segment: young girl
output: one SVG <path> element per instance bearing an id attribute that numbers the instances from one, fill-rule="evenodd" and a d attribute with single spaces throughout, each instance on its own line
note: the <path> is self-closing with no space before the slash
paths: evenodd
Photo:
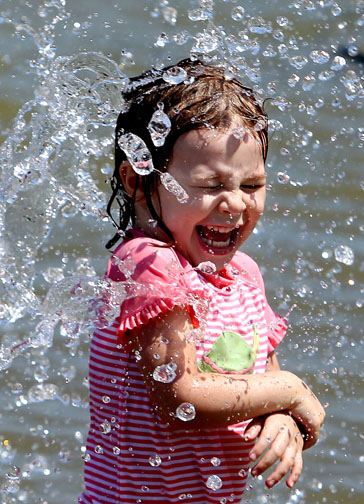
<path id="1" fill-rule="evenodd" d="M 115 172 L 113 178 L 113 193 L 108 210 L 116 200 L 120 211 L 119 231 L 111 245 L 125 232 L 124 241 L 113 251 L 106 276 L 124 287 L 124 297 L 119 316 L 111 326 L 96 330 L 92 339 L 90 362 L 90 400 L 91 422 L 85 459 L 85 491 L 78 501 L 83 504 L 175 503 L 181 500 L 195 504 L 241 502 L 250 462 L 261 458 L 251 471 L 255 477 L 279 462 L 265 483 L 270 488 L 288 473 L 287 486 L 293 486 L 301 472 L 303 442 L 307 448 L 317 441 L 324 412 L 318 400 L 304 383 L 292 373 L 280 370 L 274 350 L 285 334 L 287 322 L 272 312 L 265 297 L 263 280 L 256 263 L 239 249 L 253 230 L 264 209 L 266 176 L 264 165 L 268 148 L 266 115 L 251 91 L 222 69 L 185 59 L 173 67 L 148 72 L 132 80 L 124 100 L 130 106 L 119 115 L 116 130 Z"/>

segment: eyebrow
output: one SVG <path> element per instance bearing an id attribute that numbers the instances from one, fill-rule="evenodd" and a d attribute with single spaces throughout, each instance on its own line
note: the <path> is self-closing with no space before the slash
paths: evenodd
<path id="1" fill-rule="evenodd" d="M 244 179 L 245 182 L 258 182 L 256 181 L 262 182 L 266 182 L 267 176 L 265 173 L 264 175 L 250 176 Z"/>

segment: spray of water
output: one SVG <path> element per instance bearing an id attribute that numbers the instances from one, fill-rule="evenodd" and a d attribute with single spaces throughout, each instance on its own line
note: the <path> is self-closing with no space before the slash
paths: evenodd
<path id="1" fill-rule="evenodd" d="M 81 50 L 70 48 L 62 54 L 57 41 L 63 31 L 81 41 L 96 24 L 102 25 L 102 45 L 107 41 L 111 21 L 98 19 L 94 12 L 70 14 L 71 5 L 64 0 L 33 2 L 37 22 L 13 3 L 0 2 L 0 28 L 8 27 L 23 44 L 31 43 L 38 53 L 31 59 L 30 70 L 35 83 L 33 96 L 21 107 L 0 149 L 0 324 L 3 334 L 0 344 L 0 368 L 10 389 L 4 409 L 20 420 L 27 411 L 37 419 L 30 422 L 27 452 L 34 452 L 34 457 L 18 456 L 9 439 L 0 432 L 1 495 L 5 504 L 36 501 L 39 495 L 30 488 L 40 478 L 46 479 L 72 460 L 75 441 L 79 453 L 85 444 L 82 432 L 75 430 L 71 444 L 52 436 L 51 427 L 38 417 L 36 406 L 49 400 L 80 409 L 87 406 L 87 400 L 79 390 L 73 394 L 63 385 L 72 381 L 78 372 L 71 359 L 82 353 L 82 343 L 88 340 L 95 319 L 106 325 L 117 315 L 125 290 L 103 278 L 105 254 L 100 267 L 90 257 L 91 228 L 95 228 L 105 239 L 113 233 L 105 215 L 107 192 L 102 184 L 111 175 L 113 130 L 117 114 L 125 107 L 120 93 L 129 83 L 124 70 L 140 64 L 133 47 L 119 48 L 119 55 L 97 52 L 82 44 Z M 351 178 L 348 158 L 341 155 L 345 146 L 350 145 L 350 157 L 357 160 L 363 140 L 363 128 L 357 118 L 363 102 L 363 85 L 358 32 L 363 23 L 358 4 L 347 12 L 339 2 L 298 0 L 267 14 L 252 3 L 201 1 L 186 3 L 145 2 L 145 25 L 156 25 L 150 46 L 156 68 L 176 53 L 224 65 L 227 78 L 236 74 L 256 91 L 259 99 L 269 97 L 272 154 L 266 171 L 276 171 L 275 199 L 268 204 L 268 218 L 255 234 L 262 255 L 283 280 L 274 292 L 277 309 L 284 313 L 295 302 L 300 305 L 296 311 L 309 314 L 297 321 L 297 330 L 305 344 L 292 342 L 287 346 L 292 355 L 300 345 L 313 361 L 320 355 L 316 380 L 335 398 L 361 395 L 338 380 L 348 379 L 350 372 L 337 361 L 343 355 L 350 360 L 349 347 L 359 349 L 363 338 L 353 339 L 351 315 L 364 306 L 364 293 L 351 267 L 360 274 L 360 251 L 356 238 L 364 232 L 353 203 L 362 197 L 364 178 L 356 179 L 354 192 L 344 183 Z M 272 258 L 273 237 L 262 247 L 260 240 L 263 227 L 269 237 L 285 230 L 302 241 L 287 260 L 279 252 Z M 150 133 L 155 142 L 162 142 L 168 134 L 168 120 L 161 107 L 151 119 Z M 162 184 L 184 203 L 189 197 L 169 174 L 160 174 Z M 327 342 L 324 352 L 316 334 L 305 336 L 312 321 L 330 321 L 321 331 Z M 187 77 L 177 66 L 162 77 L 168 82 L 185 82 Z M 171 363 L 167 369 L 156 366 L 157 380 L 173 380 L 176 371 Z M 314 498 L 297 489 L 286 502 L 314 503 Z M 187 420 L 193 416 L 193 404 L 182 405 L 176 414 Z M 323 483 L 317 474 L 307 487 L 315 494 L 322 491 Z M 190 300 L 202 321 L 207 308 L 201 300 Z M 24 374 L 17 380 L 10 374 L 17 361 L 25 364 Z M 301 30 L 312 24 L 327 40 L 321 48 L 321 38 Z M 205 482 L 213 492 L 223 483 L 215 474 Z M 45 454 L 54 441 L 57 450 L 53 466 Z M 277 216 L 286 224 L 276 232 L 269 233 Z M 341 220 L 335 216 L 341 202 L 347 215 Z M 118 27 L 126 28 L 122 14 L 114 19 Z M 329 490 L 328 498 L 339 490 L 334 480 Z M 43 489 L 53 502 L 63 497 Z M 131 273 L 132 265 L 120 265 L 125 274 Z M 262 491 L 255 501 L 269 502 Z M 162 463 L 159 456 L 152 456 L 151 465 Z M 319 210 L 313 209 L 318 197 L 322 200 Z M 1 61 L 6 64 L 5 47 L 0 54 Z M 345 449 L 345 436 L 336 436 Z M 234 133 L 239 139 L 245 132 L 237 129 Z M 285 194 L 292 195 L 296 205 L 291 204 Z M 314 212 L 327 212 L 317 220 Z M 332 457 L 341 455 L 335 445 Z M 84 244 L 78 247 L 75 255 L 73 242 Z M 190 338 L 198 342 L 198 330 Z M 204 274 L 209 265 L 199 265 Z M 293 270 L 291 284 L 286 275 Z M 103 301 L 109 295 L 107 310 Z M 150 61 L 144 61 L 142 67 L 150 66 Z M 61 355 L 58 361 L 49 354 Z M 312 245 L 304 248 L 309 237 Z"/>

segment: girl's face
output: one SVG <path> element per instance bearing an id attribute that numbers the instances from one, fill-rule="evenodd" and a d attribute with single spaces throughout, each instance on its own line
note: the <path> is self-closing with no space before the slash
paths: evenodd
<path id="1" fill-rule="evenodd" d="M 233 126 L 229 131 L 217 130 L 192 130 L 178 138 L 173 149 L 173 155 L 167 170 L 179 183 L 189 195 L 188 203 L 180 203 L 175 196 L 160 184 L 157 189 L 159 196 L 161 217 L 172 233 L 176 243 L 176 249 L 194 266 L 206 261 L 214 263 L 218 272 L 226 265 L 253 230 L 264 209 L 266 190 L 265 186 L 266 178 L 261 148 L 256 137 L 249 131 L 240 140 L 233 135 Z M 159 235 L 162 231 L 155 229 L 158 238 L 166 238 Z M 157 197 L 154 202 L 158 209 Z"/>

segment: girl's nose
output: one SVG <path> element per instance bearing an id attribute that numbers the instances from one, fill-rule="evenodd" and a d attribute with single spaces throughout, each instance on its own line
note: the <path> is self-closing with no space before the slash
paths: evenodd
<path id="1" fill-rule="evenodd" d="M 227 214 L 236 215 L 240 214 L 246 209 L 246 205 L 242 191 L 232 192 L 232 191 L 223 195 L 223 197 L 218 206 L 220 212 L 224 214 L 227 213 Z"/>

